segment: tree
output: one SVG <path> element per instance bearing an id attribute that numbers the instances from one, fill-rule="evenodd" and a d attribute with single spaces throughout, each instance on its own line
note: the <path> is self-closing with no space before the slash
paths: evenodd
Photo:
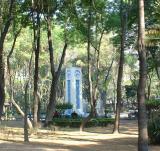
<path id="1" fill-rule="evenodd" d="M 90 7 L 89 5 L 88 13 L 88 17 L 87 26 L 88 24 L 87 30 L 87 34 L 88 32 L 87 37 L 87 62 L 88 78 L 87 76 L 88 84 L 89 84 L 88 87 L 89 91 L 87 92 L 89 92 L 88 97 L 91 107 L 91 110 L 89 115 L 82 123 L 80 127 L 80 131 L 83 131 L 85 125 L 91 118 L 95 112 L 94 109 L 95 109 L 93 103 L 93 88 L 91 76 L 91 53 L 90 55 L 91 51 L 90 53 L 91 49 L 91 27 L 92 11 L 91 13 L 92 9 L 91 11 L 92 4 L 92 0 L 90 0 L 89 3 Z"/>
<path id="2" fill-rule="evenodd" d="M 1 28 L 0 45 L 0 120 L 2 115 L 3 109 L 3 107 L 5 99 L 5 88 L 4 90 L 5 85 L 4 72 L 5 74 L 4 70 L 5 70 L 4 66 L 3 57 L 4 53 L 3 55 L 4 42 L 10 26 L 13 18 L 12 13 L 14 5 L 14 0 L 10 0 L 9 2 L 9 6 L 8 3 L 6 1 L 2 1 L 1 4 L 0 13 L 1 23 L 2 21 Z M 7 10 L 5 10 L 3 13 L 2 11 L 2 7 L 5 6 L 5 9 L 9 9 L 7 14 L 5 14 L 7 11 Z"/>
<path id="3" fill-rule="evenodd" d="M 50 91 L 49 104 L 48 102 L 46 117 L 45 124 L 48 125 L 50 121 L 52 121 L 54 110 L 55 112 L 56 99 L 56 95 L 58 82 L 60 75 L 63 63 L 64 63 L 65 56 L 68 45 L 66 38 L 66 28 L 68 23 L 68 19 L 64 26 L 64 34 L 65 42 L 62 53 L 59 64 L 57 70 L 55 68 L 54 50 L 52 38 L 52 21 L 51 17 L 52 15 L 56 10 L 56 5 L 48 3 L 47 6 L 48 9 L 47 10 L 45 18 L 46 18 L 47 28 L 48 43 L 49 49 L 50 60 L 50 64 L 52 79 L 51 87 Z"/>
<path id="4" fill-rule="evenodd" d="M 138 46 L 139 64 L 139 82 L 137 91 L 138 109 L 138 151 L 148 151 L 148 141 L 147 124 L 146 108 L 145 103 L 145 93 L 147 69 L 146 62 L 146 51 L 144 42 L 145 34 L 145 27 L 144 10 L 144 0 L 139 0 L 138 3 L 139 20 L 138 25 Z"/>
<path id="5" fill-rule="evenodd" d="M 25 100 L 24 103 L 25 101 L 24 106 L 24 111 L 25 109 L 24 113 L 25 111 L 24 122 L 24 142 L 29 142 L 29 136 L 27 135 L 29 135 L 28 131 L 28 127 L 27 122 L 28 124 L 27 120 L 28 120 L 27 114 L 28 116 L 28 95 L 27 97 L 29 85 L 31 76 L 31 70 L 32 60 L 33 54 L 32 52 L 31 57 L 29 63 L 28 71 L 29 73 L 28 77 L 25 84 L 25 88 L 24 99 Z"/>
<path id="6" fill-rule="evenodd" d="M 124 12 L 125 8 L 124 9 L 125 4 L 124 4 L 123 0 L 121 0 L 120 9 L 121 26 L 121 41 L 120 56 L 119 67 L 118 71 L 117 86 L 117 99 L 116 110 L 115 121 L 114 126 L 113 133 L 119 133 L 119 129 L 120 117 L 121 106 L 122 98 L 122 84 L 123 72 L 124 56 L 125 42 L 126 34 L 125 36 L 126 32 L 126 13 L 128 12 Z"/>
<path id="7" fill-rule="evenodd" d="M 38 79 L 39 71 L 39 62 L 40 46 L 40 8 L 41 10 L 40 6 L 40 2 L 37 2 L 37 3 L 33 1 L 32 12 L 33 28 L 34 41 L 33 39 L 34 46 L 35 58 L 35 62 L 34 79 L 34 94 L 33 92 L 34 96 L 34 112 L 33 110 L 34 114 L 33 123 L 34 127 L 37 127 L 38 117 L 38 105 L 40 102 L 40 97 L 38 91 L 38 81 L 39 77 Z"/>
<path id="8" fill-rule="evenodd" d="M 7 64 L 9 83 L 9 87 L 10 91 L 9 89 L 10 101 L 11 101 L 13 105 L 16 109 L 21 115 L 24 119 L 26 118 L 26 126 L 27 124 L 30 129 L 32 128 L 32 124 L 30 120 L 24 116 L 26 116 L 26 115 L 20 107 L 16 102 L 14 99 L 14 90 L 15 92 L 13 84 L 13 82 L 14 84 L 13 79 L 11 75 L 10 60 L 11 57 L 14 51 L 15 45 L 17 38 L 18 37 L 20 33 L 22 28 L 20 26 L 20 30 L 19 28 L 18 31 L 15 33 L 13 43 L 10 51 L 7 57 Z M 25 95 L 25 101 L 27 99 Z M 27 91 L 26 89 L 25 91 Z M 24 94 L 26 95 L 28 94 Z"/>
<path id="9" fill-rule="evenodd" d="M 86 72 L 85 76 L 85 80 L 88 84 L 84 86 L 86 91 L 85 92 L 85 98 L 87 99 L 91 109 L 89 117 L 84 119 L 84 121 L 83 121 L 80 129 L 83 130 L 85 123 L 91 119 L 91 117 L 96 116 L 97 114 L 96 107 L 100 91 L 99 85 L 102 83 L 100 76 L 104 78 L 104 73 L 105 75 L 106 69 L 104 72 L 104 69 L 100 69 L 100 65 L 101 61 L 100 57 L 101 53 L 100 50 L 104 35 L 107 35 L 106 30 L 108 33 L 111 29 L 108 29 L 108 24 L 106 24 L 108 18 L 109 12 L 106 11 L 106 6 L 107 8 L 108 0 L 107 2 L 103 0 L 99 1 L 95 1 L 93 0 L 91 1 L 81 1 L 83 2 L 78 1 L 71 7 L 73 11 L 74 14 L 72 18 L 73 24 L 77 31 L 79 31 L 83 38 L 83 39 L 82 43 L 87 44 L 87 56 L 85 60 L 84 58 L 85 65 L 85 69 L 83 68 Z M 107 60 L 106 62 L 105 66 L 107 64 Z"/>

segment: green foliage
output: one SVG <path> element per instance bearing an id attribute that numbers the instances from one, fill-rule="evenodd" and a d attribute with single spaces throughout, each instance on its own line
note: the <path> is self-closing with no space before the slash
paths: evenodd
<path id="1" fill-rule="evenodd" d="M 73 105 L 69 103 L 57 103 L 56 106 L 56 110 L 60 112 L 61 113 L 62 113 L 67 109 L 72 109 L 73 107 Z"/>
<path id="2" fill-rule="evenodd" d="M 160 100 L 158 99 L 149 99 L 151 100 L 146 100 L 146 107 L 149 109 L 156 109 L 160 108 Z"/>
<path id="3" fill-rule="evenodd" d="M 156 144 L 160 144 L 160 117 L 157 117 L 148 121 L 148 135 L 151 143 Z"/>
<path id="4" fill-rule="evenodd" d="M 64 127 L 68 127 L 66 126 L 71 127 L 77 128 L 80 127 L 81 124 L 83 119 L 81 118 L 74 119 L 70 118 L 56 118 L 58 119 L 53 119 L 53 124 L 57 126 Z M 90 120 L 86 125 L 86 127 L 91 127 L 100 126 L 104 127 L 102 126 L 107 126 L 109 124 L 113 124 L 114 120 L 115 119 L 101 118 L 94 118 Z"/>
<path id="5" fill-rule="evenodd" d="M 136 96 L 137 91 L 137 87 L 134 85 L 126 85 L 125 87 L 126 97 L 128 98 L 132 98 Z"/>
<path id="6" fill-rule="evenodd" d="M 131 54 L 126 54 L 125 57 L 125 63 L 132 68 L 133 68 L 137 65 L 135 65 L 137 61 L 137 57 L 135 55 Z"/>

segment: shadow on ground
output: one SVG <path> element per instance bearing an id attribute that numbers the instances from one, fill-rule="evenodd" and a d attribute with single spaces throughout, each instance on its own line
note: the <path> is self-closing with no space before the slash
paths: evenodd
<path id="1" fill-rule="evenodd" d="M 120 127 L 121 134 L 117 135 L 113 134 L 111 134 L 113 127 L 113 126 L 93 128 L 89 128 L 85 129 L 85 132 L 81 133 L 76 129 L 72 132 L 69 130 L 68 132 L 66 128 L 65 131 L 61 131 L 53 132 L 53 133 L 49 135 L 45 132 L 37 135 L 31 136 L 30 141 L 32 142 L 25 144 L 27 143 L 23 143 L 23 135 L 11 136 L 7 139 L 9 139 L 12 141 L 7 141 L 1 140 L 0 143 L 0 151 L 137 151 L 137 121 L 123 120 Z M 160 146 L 150 146 L 150 151 L 160 151 Z M 16 137 L 20 137 L 19 139 Z"/>

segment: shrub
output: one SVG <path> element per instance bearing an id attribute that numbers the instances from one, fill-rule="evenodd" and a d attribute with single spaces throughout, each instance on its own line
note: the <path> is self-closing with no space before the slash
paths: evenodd
<path id="1" fill-rule="evenodd" d="M 114 123 L 114 119 L 106 118 L 108 119 L 104 118 L 99 118 L 97 119 L 98 121 L 98 126 L 102 126 L 103 127 L 108 125 L 109 124 L 113 124 Z"/>
<path id="2" fill-rule="evenodd" d="M 86 123 L 86 127 L 93 127 L 98 126 L 98 121 L 95 119 L 91 119 L 90 121 Z"/>
<path id="3" fill-rule="evenodd" d="M 69 103 L 58 103 L 57 105 L 56 103 L 56 108 L 57 110 L 61 110 L 72 109 L 73 105 Z"/>
<path id="4" fill-rule="evenodd" d="M 151 100 L 146 100 L 146 102 L 145 103 L 148 110 L 153 109 L 159 109 L 160 105 L 160 100 L 156 99 L 149 99 Z"/>
<path id="5" fill-rule="evenodd" d="M 71 120 L 69 126 L 75 128 L 79 127 L 81 124 L 81 120 Z"/>
<path id="6" fill-rule="evenodd" d="M 69 103 L 60 103 L 56 104 L 56 109 L 59 113 L 63 114 L 66 109 L 72 109 L 73 107 L 73 105 Z"/>
<path id="7" fill-rule="evenodd" d="M 160 144 L 160 117 L 157 117 L 153 119 L 148 121 L 148 135 L 151 143 L 156 144 Z"/>
<path id="8" fill-rule="evenodd" d="M 67 127 L 67 126 L 76 128 L 80 127 L 81 124 L 83 119 L 81 118 L 71 119 L 73 118 L 57 118 L 53 119 L 53 124 L 57 126 L 63 127 Z M 113 124 L 114 120 L 115 119 L 101 118 L 94 118 L 90 120 L 86 125 L 86 127 L 90 127 L 101 126 L 107 126 L 109 124 Z"/>

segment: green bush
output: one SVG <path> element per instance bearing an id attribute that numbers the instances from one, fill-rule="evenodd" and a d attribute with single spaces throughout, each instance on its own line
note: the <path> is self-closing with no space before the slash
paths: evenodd
<path id="1" fill-rule="evenodd" d="M 157 117 L 148 121 L 148 135 L 151 143 L 156 144 L 160 144 L 160 117 Z"/>
<path id="2" fill-rule="evenodd" d="M 57 126 L 64 127 L 68 127 L 66 126 L 71 127 L 77 128 L 80 127 L 81 124 L 83 119 L 81 118 L 74 119 L 70 118 L 56 118 L 53 120 L 53 124 Z M 113 124 L 114 120 L 115 119 L 101 118 L 94 118 L 92 119 L 87 123 L 85 127 L 89 127 L 102 126 L 107 126 L 109 124 Z"/>
<path id="3" fill-rule="evenodd" d="M 79 127 L 80 126 L 82 121 L 80 120 L 71 120 L 69 124 L 70 127 L 75 128 Z"/>
<path id="4" fill-rule="evenodd" d="M 56 110 L 61 114 L 63 114 L 64 113 L 66 109 L 72 109 L 73 107 L 73 105 L 69 103 L 59 103 L 57 104 L 56 105 Z"/>
<path id="5" fill-rule="evenodd" d="M 73 105 L 69 103 L 58 103 L 57 105 L 56 103 L 56 108 L 57 110 L 61 110 L 72 109 L 73 107 Z"/>
<path id="6" fill-rule="evenodd" d="M 63 127 L 69 126 L 69 122 L 66 120 L 62 121 L 58 120 L 53 122 L 54 124 L 54 125 L 58 126 Z"/>
<path id="7" fill-rule="evenodd" d="M 159 109 L 160 105 L 160 100 L 156 99 L 149 99 L 151 100 L 146 100 L 146 102 L 145 103 L 148 110 L 153 109 Z"/>
<path id="8" fill-rule="evenodd" d="M 115 122 L 113 121 L 115 120 L 111 119 L 100 118 L 96 120 L 98 120 L 98 126 L 100 126 L 104 127 L 108 125 L 109 124 L 113 124 Z"/>

